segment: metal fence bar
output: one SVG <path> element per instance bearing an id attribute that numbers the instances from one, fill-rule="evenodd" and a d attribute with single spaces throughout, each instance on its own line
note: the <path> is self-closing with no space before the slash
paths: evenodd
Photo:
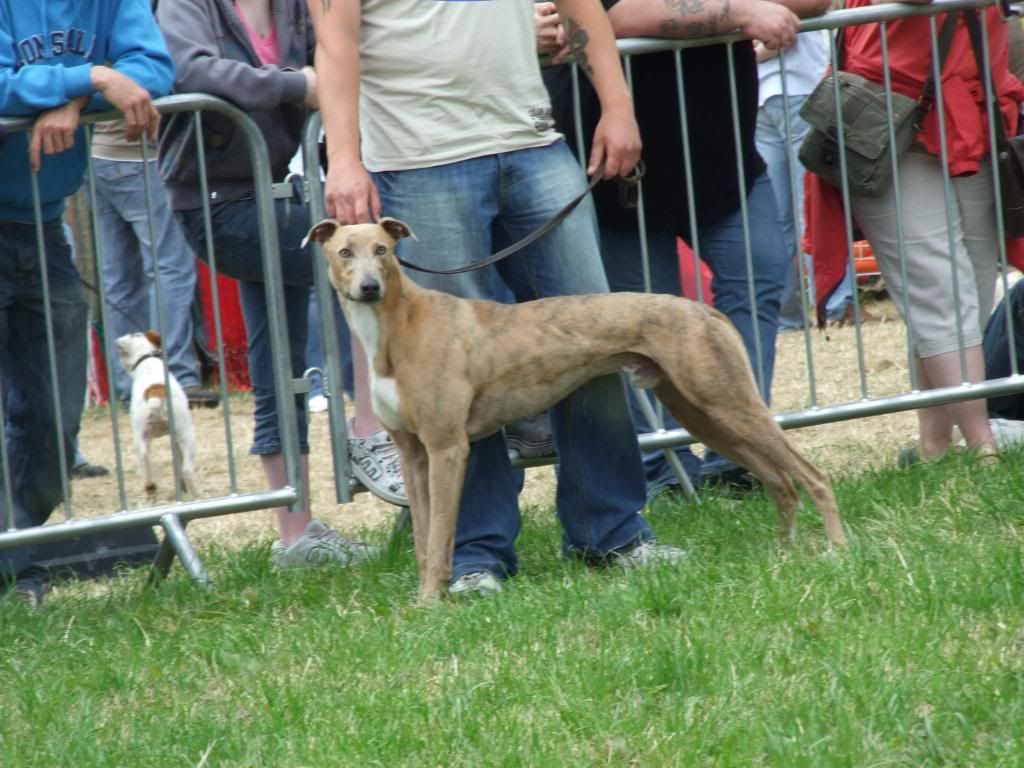
<path id="1" fill-rule="evenodd" d="M 313 251 L 314 290 L 316 294 L 319 313 L 322 349 L 327 370 L 322 373 L 323 389 L 328 401 L 328 415 L 336 500 L 340 503 L 351 502 L 353 481 L 349 463 L 347 427 L 344 406 L 342 368 L 338 352 L 340 347 L 338 330 L 333 309 L 338 300 L 327 277 L 326 264 L 320 244 L 314 241 L 309 246 Z M 323 185 L 320 177 L 319 140 L 322 121 L 317 111 L 308 117 L 304 130 L 303 155 L 311 225 L 326 218 Z"/>
<path id="2" fill-rule="evenodd" d="M 803 201 L 799 198 L 798 189 L 802 189 L 802 185 L 797 183 L 798 175 L 802 174 L 802 167 L 793 148 L 787 140 L 786 147 L 786 165 L 789 182 L 796 248 L 796 252 L 787 255 L 796 260 L 798 284 L 803 323 L 803 333 L 805 357 L 807 365 L 810 407 L 817 406 L 817 394 L 811 328 L 810 292 L 807 287 L 810 277 L 802 248 L 803 232 Z M 782 89 L 783 119 L 785 135 L 792 138 L 792 119 L 787 80 L 786 59 L 783 51 L 778 54 Z"/>
<path id="3" fill-rule="evenodd" d="M 153 199 L 151 187 L 151 175 L 148 137 L 144 133 L 141 138 L 143 182 L 145 192 L 147 225 L 149 238 L 150 262 L 153 274 L 153 294 L 157 318 L 158 333 L 163 341 L 167 339 L 167 323 L 165 302 L 161 288 L 161 278 L 153 215 Z M 175 496 L 177 501 L 182 501 L 182 458 L 174 447 L 176 443 L 171 439 L 172 449 L 171 453 Z M 178 417 L 168 398 L 168 428 L 171 436 L 176 434 L 176 421 Z M 164 385 L 168 394 L 171 390 L 170 382 L 171 374 L 170 365 L 165 361 L 163 368 Z M 144 320 L 148 324 L 149 318 Z"/>
<path id="4" fill-rule="evenodd" d="M 674 57 L 681 135 L 683 150 L 685 195 L 687 199 L 690 237 L 690 245 L 693 255 L 696 295 L 697 302 L 704 302 L 702 279 L 700 279 L 701 271 L 700 242 L 696 211 L 695 194 L 692 172 L 692 152 L 689 131 L 688 116 L 685 109 L 685 91 L 684 74 L 681 50 L 675 50 Z"/>
<path id="5" fill-rule="evenodd" d="M 881 50 L 883 63 L 883 78 L 885 87 L 889 146 L 888 150 L 892 169 L 893 187 L 896 191 L 894 211 L 895 222 L 897 229 L 897 243 L 902 285 L 908 285 L 905 233 L 902 214 L 902 198 L 900 194 L 900 177 L 899 158 L 896 153 L 896 140 L 893 113 L 891 74 L 887 40 L 887 25 L 884 20 L 880 25 Z M 910 373 L 911 389 L 916 391 L 920 388 L 912 338 L 910 330 L 912 323 L 912 310 L 909 300 L 909 291 L 903 291 L 903 316 L 905 320 L 905 338 L 908 369 Z"/>
<path id="6" fill-rule="evenodd" d="M 111 307 L 108 301 L 105 282 L 102 278 L 104 246 L 99 235 L 98 216 L 98 205 L 96 193 L 92 145 L 94 126 L 89 125 L 85 129 L 87 173 L 86 180 L 90 204 L 90 213 L 96 281 L 96 289 L 103 332 L 103 358 L 106 362 L 108 373 L 108 381 L 111 392 L 110 403 L 110 412 L 120 508 L 126 510 L 129 506 L 124 478 L 125 466 L 120 434 L 120 406 L 116 401 L 113 372 L 120 363 L 115 357 L 112 345 L 107 337 L 112 327 L 110 320 Z"/>
<path id="7" fill-rule="evenodd" d="M 964 342 L 963 319 L 958 272 L 956 258 L 956 246 L 954 228 L 954 194 L 948 164 L 949 163 L 942 82 L 941 63 L 939 59 L 939 50 L 936 20 L 934 15 L 928 18 L 932 55 L 932 70 L 935 86 L 935 108 L 938 120 L 940 143 L 940 164 L 942 171 L 947 241 L 949 252 L 950 274 L 954 304 L 954 315 L 956 319 L 957 339 L 961 376 L 961 381 L 968 382 L 966 351 Z M 905 286 L 905 290 L 909 293 L 909 286 Z"/>
<path id="8" fill-rule="evenodd" d="M 747 275 L 747 285 L 754 342 L 754 359 L 752 363 L 759 390 L 764 398 L 768 401 L 770 384 L 766 376 L 764 345 L 761 338 L 756 285 L 755 283 L 746 174 L 742 149 L 743 144 L 739 119 L 739 105 L 736 78 L 735 60 L 733 44 L 726 45 L 726 55 L 730 86 L 731 124 L 735 149 L 740 208 L 742 222 L 744 253 Z"/>
<path id="9" fill-rule="evenodd" d="M 990 146 L 989 157 L 992 173 L 994 201 L 1002 200 L 1001 189 L 1001 181 L 998 170 L 998 153 L 995 122 L 996 114 L 994 107 L 995 96 L 991 74 L 991 63 L 989 47 L 987 13 L 980 14 L 983 61 L 987 69 L 983 78 L 986 103 L 986 113 L 988 124 L 988 134 Z M 1013 375 L 1019 374 L 1016 351 L 1017 341 L 1013 332 L 1012 312 L 1006 311 L 1004 317 L 1009 348 L 1008 350 L 1010 369 Z M 1008 263 L 1005 237 L 997 237 L 1003 297 L 1008 297 L 1010 292 L 1008 280 Z M 1005 225 L 1002 207 L 998 202 L 995 206 L 997 229 L 999 233 L 1005 232 Z"/>
<path id="10" fill-rule="evenodd" d="M 233 438 L 227 382 L 227 372 L 223 351 L 225 347 L 224 340 L 216 255 L 212 230 L 212 223 L 209 200 L 208 176 L 204 142 L 196 141 L 197 157 L 200 168 L 199 179 L 201 196 L 204 201 L 203 210 L 204 240 L 206 250 L 210 289 L 213 309 L 216 345 L 221 352 L 217 357 L 221 399 L 224 416 L 225 436 L 230 488 L 232 493 L 238 493 L 237 471 L 234 457 Z M 202 136 L 202 113 L 197 110 L 193 115 L 195 136 Z"/>
<path id="11" fill-rule="evenodd" d="M 65 440 L 63 414 L 59 385 L 60 377 L 58 371 L 48 271 L 48 259 L 45 245 L 38 176 L 38 172 L 33 170 L 30 175 L 41 282 L 48 359 L 52 377 L 50 394 L 53 398 L 56 446 L 61 474 L 61 484 L 65 519 L 70 520 L 72 516 L 72 505 L 69 467 L 68 462 L 68 446 Z"/>

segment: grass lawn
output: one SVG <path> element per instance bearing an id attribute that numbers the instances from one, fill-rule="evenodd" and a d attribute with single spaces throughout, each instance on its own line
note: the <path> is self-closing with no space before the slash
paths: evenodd
<path id="1" fill-rule="evenodd" d="M 405 548 L 358 568 L 275 575 L 268 568 L 269 541 L 235 551 L 202 550 L 216 589 L 204 591 L 189 584 L 179 567 L 158 591 L 143 591 L 144 573 L 128 573 L 119 584 L 61 586 L 36 615 L 14 601 L 0 601 L 0 765 L 97 767 L 256 766 L 825 766 L 1024 766 L 1024 455 L 1014 453 L 992 468 L 956 458 L 902 472 L 883 470 L 840 480 L 836 491 L 853 543 L 842 555 L 826 554 L 820 520 L 812 509 L 801 511 L 799 545 L 785 553 L 774 545 L 774 508 L 763 495 L 741 502 L 708 498 L 700 507 L 658 502 L 649 515 L 661 538 L 691 551 L 686 567 L 632 572 L 593 571 L 559 560 L 557 527 L 549 510 L 531 510 L 521 538 L 522 573 L 497 597 L 417 607 L 413 557 Z"/>

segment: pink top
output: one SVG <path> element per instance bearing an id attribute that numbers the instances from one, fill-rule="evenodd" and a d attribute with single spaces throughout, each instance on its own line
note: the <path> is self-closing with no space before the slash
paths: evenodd
<path id="1" fill-rule="evenodd" d="M 239 6 L 235 2 L 234 9 L 242 23 L 258 57 L 264 65 L 280 65 L 280 54 L 276 26 L 272 26 L 269 34 L 265 37 L 260 36 L 246 18 Z"/>

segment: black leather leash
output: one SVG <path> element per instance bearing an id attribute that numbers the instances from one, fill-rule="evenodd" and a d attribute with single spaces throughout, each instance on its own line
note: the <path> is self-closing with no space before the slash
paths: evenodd
<path id="1" fill-rule="evenodd" d="M 417 265 L 398 257 L 399 263 L 405 267 L 420 272 L 441 275 L 452 275 L 480 269 L 494 264 L 521 250 L 557 227 L 590 193 L 602 179 L 605 165 L 602 163 L 590 180 L 586 189 L 567 204 L 541 226 L 520 240 L 485 258 L 457 268 L 442 270 L 429 268 Z M 641 160 L 628 175 L 615 180 L 621 187 L 635 190 L 645 172 L 645 168 Z M 635 195 L 624 195 L 623 199 L 632 200 L 635 208 Z"/>

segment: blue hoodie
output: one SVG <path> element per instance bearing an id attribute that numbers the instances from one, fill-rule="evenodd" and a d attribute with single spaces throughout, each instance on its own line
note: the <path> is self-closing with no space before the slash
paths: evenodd
<path id="1" fill-rule="evenodd" d="M 62 105 L 75 98 L 92 95 L 88 110 L 111 109 L 109 103 L 95 92 L 91 84 L 92 65 L 107 65 L 135 81 L 155 98 L 169 93 L 174 77 L 173 64 L 154 19 L 149 0 L 0 0 L 0 116 L 25 116 Z M 0 220 L 32 221 L 33 215 L 27 133 L 15 133 L 0 142 Z M 44 220 L 54 219 L 62 213 L 64 198 L 74 193 L 82 183 L 86 161 L 83 131 L 80 127 L 73 149 L 57 155 L 45 155 L 39 177 Z"/>

